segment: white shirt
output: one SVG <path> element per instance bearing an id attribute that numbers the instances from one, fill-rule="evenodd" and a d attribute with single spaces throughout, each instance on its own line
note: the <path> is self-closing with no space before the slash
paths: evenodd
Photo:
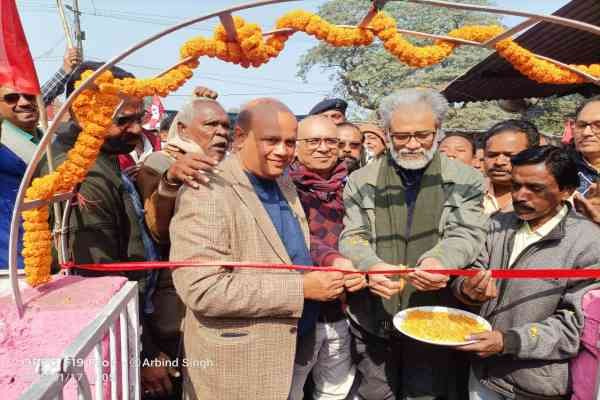
<path id="1" fill-rule="evenodd" d="M 568 206 L 563 206 L 561 210 L 557 214 L 544 224 L 534 231 L 532 231 L 528 222 L 525 222 L 517 232 L 515 236 L 513 247 L 508 265 L 512 265 L 520 254 L 529 246 L 541 240 L 547 235 L 558 225 L 568 212 Z"/>
<path id="2" fill-rule="evenodd" d="M 33 157 L 37 149 L 37 145 L 31 141 L 33 136 L 19 128 L 7 120 L 3 120 L 0 126 L 0 143 L 7 147 L 27 164 L 29 164 Z"/>
<path id="3" fill-rule="evenodd" d="M 143 146 L 143 151 L 141 155 L 138 155 L 137 150 L 135 149 L 131 152 L 129 153 L 136 165 L 144 161 L 154 150 L 152 144 L 145 134 L 141 134 Z"/>

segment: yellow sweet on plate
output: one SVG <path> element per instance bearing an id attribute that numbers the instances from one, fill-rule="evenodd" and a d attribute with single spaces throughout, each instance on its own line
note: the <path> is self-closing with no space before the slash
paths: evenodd
<path id="1" fill-rule="evenodd" d="M 446 311 L 428 311 L 414 310 L 407 313 L 402 325 L 402 330 L 413 337 L 432 342 L 445 343 L 456 343 L 465 342 L 467 337 L 472 334 L 484 332 L 489 329 L 482 323 L 474 318 L 464 315 L 456 313 L 450 313 Z"/>

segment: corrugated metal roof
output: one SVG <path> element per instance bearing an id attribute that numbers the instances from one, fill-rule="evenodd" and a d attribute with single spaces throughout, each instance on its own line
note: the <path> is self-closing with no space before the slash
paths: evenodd
<path id="1" fill-rule="evenodd" d="M 540 84 L 522 75 L 500 56 L 494 53 L 449 84 L 443 92 L 450 102 L 528 98 L 579 93 L 589 96 L 600 93 L 600 87 L 593 84 L 565 85 L 556 85 Z M 600 62 L 600 36 L 579 30 L 545 22 L 541 22 L 531 28 L 516 39 L 517 43 L 538 54 L 549 57 L 568 64 L 588 64 Z M 553 14 L 600 26 L 600 0 L 573 0 Z"/>

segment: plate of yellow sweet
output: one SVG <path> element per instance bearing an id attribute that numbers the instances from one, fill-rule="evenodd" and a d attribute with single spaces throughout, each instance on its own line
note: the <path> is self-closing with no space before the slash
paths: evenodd
<path id="1" fill-rule="evenodd" d="M 491 331 L 491 326 L 488 321 L 477 315 L 463 310 L 448 307 L 438 306 L 426 306 L 405 309 L 394 316 L 393 321 L 395 328 L 405 335 L 413 339 L 430 344 L 445 346 L 459 346 L 474 343 L 466 338 L 473 334 Z"/>

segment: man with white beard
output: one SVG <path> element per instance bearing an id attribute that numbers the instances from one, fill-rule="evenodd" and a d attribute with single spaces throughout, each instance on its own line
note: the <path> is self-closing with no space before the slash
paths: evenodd
<path id="1" fill-rule="evenodd" d="M 417 342 L 402 335 L 393 328 L 392 319 L 397 312 L 409 307 L 438 305 L 457 306 L 447 286 L 448 276 L 426 272 L 419 269 L 461 268 L 471 264 L 479 254 L 486 234 L 487 219 L 483 212 L 484 181 L 480 173 L 470 167 L 441 155 L 437 150 L 438 137 L 448 106 L 446 99 L 438 92 L 428 89 L 403 89 L 383 99 L 379 111 L 389 142 L 389 153 L 351 175 L 345 188 L 345 228 L 340 237 L 340 252 L 362 271 L 388 270 L 409 267 L 418 270 L 403 276 L 369 275 L 369 289 L 348 296 L 349 314 L 354 341 L 357 368 L 362 377 L 356 398 L 375 400 L 381 399 L 458 400 L 467 398 L 466 387 L 465 361 L 454 351 Z"/>

